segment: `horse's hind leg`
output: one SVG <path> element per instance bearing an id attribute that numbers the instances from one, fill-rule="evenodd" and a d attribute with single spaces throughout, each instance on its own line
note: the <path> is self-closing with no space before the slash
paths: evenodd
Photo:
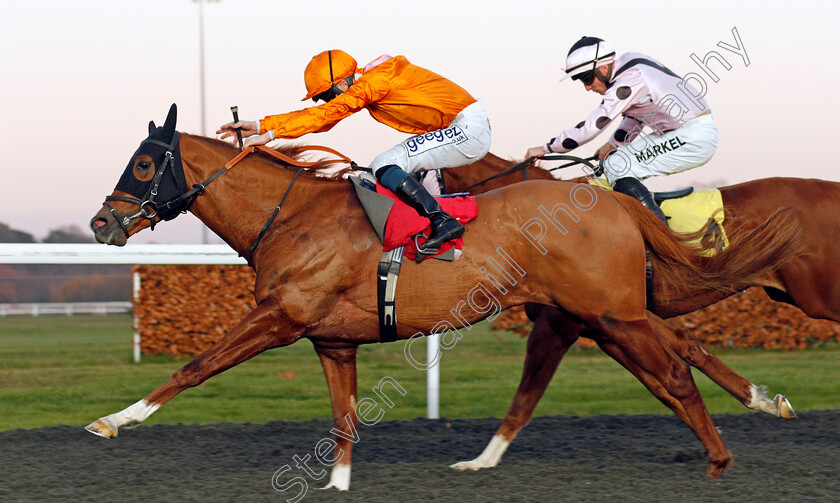
<path id="1" fill-rule="evenodd" d="M 690 421 L 681 403 L 667 392 L 664 386 L 653 376 L 640 368 L 623 352 L 619 346 L 599 337 L 598 333 L 586 328 L 581 334 L 582 325 L 572 321 L 558 309 L 538 305 L 539 310 L 534 317 L 529 311 L 529 317 L 534 318 L 534 326 L 529 336 L 525 362 L 519 387 L 502 425 L 481 454 L 475 459 L 454 464 L 452 468 L 463 470 L 468 469 L 474 470 L 495 467 L 516 435 L 529 421 L 537 405 L 567 350 L 576 342 L 580 335 L 594 339 L 604 351 L 632 373 L 664 404 L 686 423 Z"/>
<path id="2" fill-rule="evenodd" d="M 840 322 L 840 275 L 834 259 L 836 255 L 834 244 L 825 238 L 823 247 L 813 243 L 807 249 L 808 253 L 792 259 L 783 265 L 779 272 L 782 290 L 766 287 L 765 291 L 772 300 L 796 306 L 811 318 L 824 319 Z"/>
<path id="3" fill-rule="evenodd" d="M 792 407 L 784 395 L 778 394 L 772 400 L 765 395 L 765 386 L 757 386 L 739 375 L 705 348 L 699 339 L 687 329 L 673 327 L 669 325 L 664 331 L 661 327 L 655 327 L 656 336 L 667 346 L 690 365 L 698 369 L 713 381 L 749 408 L 763 411 L 784 419 L 795 419 L 796 415 Z"/>
<path id="4" fill-rule="evenodd" d="M 350 482 L 352 449 L 353 445 L 360 438 L 357 432 L 358 422 L 355 410 L 355 406 L 357 402 L 357 387 L 356 362 L 357 346 L 331 347 L 315 343 L 315 349 L 321 361 L 325 374 L 329 390 L 335 426 L 333 430 L 335 445 L 333 449 L 333 464 L 329 484 L 323 488 L 335 488 L 341 491 L 349 490 Z"/>
<path id="5" fill-rule="evenodd" d="M 688 364 L 670 352 L 658 341 L 653 331 L 670 330 L 659 318 L 647 312 L 647 319 L 634 321 L 602 320 L 598 327 L 606 339 L 622 348 L 623 352 L 644 371 L 650 374 L 659 381 L 671 396 L 682 404 L 688 419 L 686 423 L 704 445 L 707 451 L 709 466 L 707 472 L 710 476 L 717 478 L 732 461 L 732 455 L 725 447 L 717 431 L 696 387 Z"/>
<path id="6" fill-rule="evenodd" d="M 610 341 L 598 336 L 598 333 L 590 329 L 586 329 L 580 336 L 592 338 L 604 352 L 615 360 L 631 373 L 658 399 L 667 407 L 674 412 L 676 416 L 688 425 L 690 420 L 681 402 L 671 395 L 659 380 L 651 374 L 645 371 L 630 358 L 622 349 L 619 345 L 615 344 Z"/>
<path id="7" fill-rule="evenodd" d="M 183 390 L 200 384 L 214 375 L 245 361 L 268 349 L 290 344 L 297 340 L 303 332 L 303 328 L 294 328 L 277 317 L 275 305 L 261 304 L 252 311 L 226 335 L 207 350 L 174 373 L 164 384 L 140 401 L 121 411 L 104 417 L 88 425 L 85 429 L 99 436 L 112 438 L 117 436 L 120 427 L 130 428 L 138 425 L 159 408 Z"/>
<path id="8" fill-rule="evenodd" d="M 495 467 L 516 435 L 530 420 L 534 410 L 567 350 L 577 341 L 581 325 L 570 320 L 558 310 L 544 308 L 534 321 L 534 326 L 528 338 L 526 356 L 520 383 L 510 408 L 500 428 L 481 454 L 475 459 L 454 464 L 450 467 L 461 470 L 474 470 Z"/>

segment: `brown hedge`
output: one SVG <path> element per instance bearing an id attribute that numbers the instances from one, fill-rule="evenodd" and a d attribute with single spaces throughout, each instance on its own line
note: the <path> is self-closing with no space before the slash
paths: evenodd
<path id="1" fill-rule="evenodd" d="M 250 311 L 255 308 L 253 290 L 255 275 L 248 266 L 218 266 L 214 265 L 168 266 L 143 265 L 134 267 L 134 271 L 140 273 L 141 283 L 139 299 L 134 302 L 134 312 L 141 338 L 141 351 L 145 354 L 166 354 L 178 357 L 199 354 L 219 339 Z"/>
<path id="2" fill-rule="evenodd" d="M 133 269 L 141 275 L 140 299 L 134 303 L 140 337 L 143 354 L 166 354 L 174 356 L 196 355 L 220 338 L 256 306 L 253 297 L 254 272 L 246 266 L 137 266 Z M 761 289 L 754 288 L 736 295 L 698 312 L 675 318 L 671 321 L 690 329 L 709 347 L 756 347 L 787 350 L 803 349 L 815 344 L 840 341 L 840 324 L 827 321 L 810 319 L 795 307 L 771 301 Z M 500 315 L 493 323 L 494 330 L 508 330 L 525 336 L 531 327 L 521 308 L 514 308 Z M 582 340 L 581 345 L 593 345 L 592 341 Z"/>
<path id="3" fill-rule="evenodd" d="M 715 348 L 744 348 L 751 347 L 788 350 L 804 349 L 816 344 L 840 341 L 840 324 L 831 321 L 811 319 L 795 307 L 770 300 L 762 289 L 754 288 L 740 293 L 697 312 L 673 318 L 670 322 L 689 329 L 707 346 Z M 532 326 L 522 308 L 514 308 L 500 315 L 493 324 L 495 330 L 508 330 L 526 337 Z M 589 347 L 595 345 L 592 341 L 581 339 L 581 345 Z"/>

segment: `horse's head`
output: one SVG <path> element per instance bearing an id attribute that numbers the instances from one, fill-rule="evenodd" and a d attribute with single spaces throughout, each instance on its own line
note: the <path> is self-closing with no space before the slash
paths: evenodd
<path id="1" fill-rule="evenodd" d="M 149 123 L 149 135 L 134 153 L 111 195 L 106 197 L 102 208 L 91 220 L 90 225 L 98 242 L 120 246 L 125 245 L 129 236 L 147 227 L 154 229 L 155 224 L 162 220 L 170 220 L 188 208 L 192 199 L 186 196 L 188 189 L 180 157 L 179 134 L 175 129 L 177 109 L 173 103 L 162 127 L 156 127 L 153 121 Z"/>

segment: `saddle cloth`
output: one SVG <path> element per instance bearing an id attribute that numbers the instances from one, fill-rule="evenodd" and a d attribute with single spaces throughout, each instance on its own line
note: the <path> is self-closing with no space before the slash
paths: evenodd
<path id="1" fill-rule="evenodd" d="M 687 196 L 662 201 L 660 207 L 668 219 L 668 225 L 674 232 L 683 233 L 693 233 L 703 228 L 710 219 L 714 218 L 716 225 L 711 228 L 711 234 L 703 239 L 711 239 L 712 247 L 703 253 L 710 256 L 718 253 L 730 245 L 724 229 L 723 224 L 725 218 L 721 193 L 717 188 L 699 191 L 694 191 Z M 608 184 L 600 179 L 591 179 L 589 184 L 608 190 L 612 190 Z"/>
<path id="2" fill-rule="evenodd" d="M 383 242 L 385 252 L 406 244 L 405 255 L 410 261 L 415 259 L 417 252 L 414 236 L 422 232 L 425 236 L 420 236 L 417 241 L 421 245 L 425 242 L 431 231 L 429 219 L 421 216 L 412 208 L 400 200 L 387 188 L 377 185 L 377 193 L 390 198 L 395 201 L 386 221 L 385 232 Z M 471 196 L 457 196 L 455 197 L 438 197 L 441 208 L 458 220 L 463 225 L 476 217 L 479 212 L 475 198 Z M 440 246 L 439 255 L 453 248 L 461 250 L 463 246 L 463 238 L 458 238 Z"/>
<path id="3" fill-rule="evenodd" d="M 421 216 L 412 208 L 400 200 L 389 190 L 376 183 L 375 194 L 370 179 L 351 176 L 350 178 L 374 228 L 383 244 L 383 250 L 387 252 L 405 245 L 404 256 L 410 260 L 415 260 L 417 252 L 414 236 L 420 233 L 427 235 L 431 232 L 429 219 Z M 457 196 L 455 197 L 437 197 L 442 209 L 464 224 L 475 218 L 479 212 L 475 198 L 471 196 Z M 454 250 L 461 250 L 463 246 L 462 237 L 443 244 L 434 258 L 454 260 Z M 421 236 L 416 240 L 421 245 L 426 241 L 426 237 Z"/>
<path id="4" fill-rule="evenodd" d="M 724 216 L 722 196 L 717 188 L 708 190 L 696 191 L 686 196 L 675 199 L 668 199 L 662 202 L 660 206 L 664 214 L 669 217 L 668 224 L 673 231 L 683 233 L 697 232 L 713 217 L 717 225 L 710 229 L 713 234 L 706 237 L 711 239 L 715 253 L 710 250 L 706 253 L 712 255 L 721 251 L 730 245 L 723 227 L 725 215 Z"/>

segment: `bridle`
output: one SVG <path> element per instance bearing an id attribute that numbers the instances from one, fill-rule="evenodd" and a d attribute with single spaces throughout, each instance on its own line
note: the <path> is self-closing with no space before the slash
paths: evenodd
<path id="1" fill-rule="evenodd" d="M 256 248 L 277 216 L 293 185 L 305 168 L 320 164 L 345 163 L 354 168 L 358 166 L 350 158 L 331 148 L 316 145 L 297 147 L 296 151 L 314 150 L 330 153 L 340 158 L 317 162 L 307 162 L 299 161 L 273 149 L 262 145 L 247 147 L 217 171 L 202 182 L 193 185 L 191 189 L 182 194 L 162 203 L 155 200 L 164 172 L 170 167 L 177 189 L 182 190 L 178 177 L 174 172 L 176 161 L 176 152 L 179 147 L 180 132 L 175 131 L 171 142 L 167 143 L 150 138 L 143 140 L 140 145 L 150 143 L 165 148 L 164 160 L 160 169 L 156 171 L 151 184 L 142 199 L 128 196 L 112 195 L 106 196 L 104 204 L 114 217 L 127 239 L 130 235 L 126 227 L 135 219 L 141 217 L 150 220 L 152 231 L 157 223 L 165 218 L 160 215 L 170 212 L 186 213 L 197 198 L 205 192 L 208 185 L 251 153 L 257 149 L 279 159 L 285 163 L 300 168 L 290 182 L 280 202 L 259 234 L 256 240 L 246 253 L 245 257 L 249 263 Z M 133 215 L 120 217 L 108 201 L 126 202 L 139 206 L 139 211 Z"/>
<path id="2" fill-rule="evenodd" d="M 141 142 L 141 146 L 148 143 L 160 146 L 165 149 L 164 160 L 160 168 L 156 172 L 150 185 L 142 199 L 128 196 L 112 195 L 106 196 L 104 204 L 112 214 L 127 238 L 129 237 L 127 227 L 134 219 L 141 217 L 150 221 L 152 231 L 161 218 L 158 212 L 171 210 L 177 207 L 187 199 L 193 196 L 193 201 L 189 201 L 181 211 L 186 212 L 196 197 L 203 191 L 207 181 L 203 184 L 194 185 L 193 189 L 169 201 L 162 203 L 155 200 L 163 176 L 168 168 L 174 171 L 175 157 L 175 152 L 179 144 L 180 133 L 175 130 L 171 143 L 166 143 L 156 139 L 148 138 Z M 139 211 L 133 215 L 120 218 L 114 208 L 110 205 L 108 201 L 119 201 L 126 202 L 139 206 Z M 179 179 L 172 171 L 177 189 L 181 189 Z"/>

